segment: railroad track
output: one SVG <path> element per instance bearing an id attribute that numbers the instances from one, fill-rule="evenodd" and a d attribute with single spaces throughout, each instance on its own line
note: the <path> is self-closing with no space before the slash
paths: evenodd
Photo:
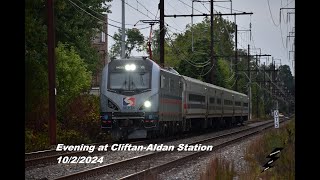
<path id="1" fill-rule="evenodd" d="M 28 167 L 37 165 L 41 164 L 42 165 L 55 164 L 57 163 L 57 159 L 61 156 L 85 156 L 89 154 L 89 152 L 85 151 L 71 151 L 73 152 L 67 151 L 56 151 L 56 147 L 52 148 L 54 149 L 27 153 L 25 153 L 25 167 Z M 137 145 L 141 145 L 155 142 L 160 143 L 165 142 L 169 142 L 174 140 L 186 138 L 190 137 L 194 135 L 202 135 L 200 134 L 190 134 L 182 137 L 183 138 L 171 137 L 168 141 L 168 137 L 167 139 L 164 139 L 148 140 L 140 141 L 142 140 L 129 142 L 130 144 Z M 94 145 L 97 147 L 100 145 L 118 143 L 120 142 L 108 141 L 107 142 L 88 144 L 85 145 Z M 251 122 L 245 122 L 245 125 L 251 124 L 256 122 L 249 121 Z M 92 152 L 97 154 L 97 151 Z"/>
<path id="2" fill-rule="evenodd" d="M 176 148 L 174 151 L 167 151 L 151 152 L 147 154 L 135 157 L 114 163 L 109 164 L 100 166 L 57 178 L 61 180 L 70 179 L 83 179 L 93 177 L 100 179 L 96 176 L 104 175 L 109 177 L 101 177 L 101 179 L 142 179 L 151 174 L 158 174 L 163 171 L 174 166 L 176 166 L 190 160 L 205 154 L 213 151 L 179 151 L 178 152 Z M 223 141 L 218 144 L 214 143 L 213 150 L 216 150 L 226 146 L 258 133 L 268 128 L 273 127 L 273 122 L 269 122 L 255 127 L 250 127 L 246 129 L 224 134 L 208 138 L 195 142 L 188 144 L 191 145 L 201 144 L 204 145 L 212 145 L 207 143 Z M 132 169 L 133 166 L 136 169 Z"/>

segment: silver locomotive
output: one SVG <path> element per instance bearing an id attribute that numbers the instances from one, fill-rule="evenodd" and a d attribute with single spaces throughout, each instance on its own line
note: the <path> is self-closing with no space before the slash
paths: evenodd
<path id="1" fill-rule="evenodd" d="M 101 128 L 106 131 L 110 132 L 114 140 L 126 139 L 145 138 L 152 138 L 162 136 L 167 136 L 195 129 L 203 129 L 212 128 L 216 126 L 226 127 L 241 123 L 248 119 L 248 99 L 247 95 L 203 82 L 186 76 L 181 75 L 172 69 L 161 68 L 158 64 L 147 58 L 143 57 L 139 58 L 121 59 L 112 61 L 104 67 L 102 74 L 102 79 L 100 92 L 101 114 Z"/>

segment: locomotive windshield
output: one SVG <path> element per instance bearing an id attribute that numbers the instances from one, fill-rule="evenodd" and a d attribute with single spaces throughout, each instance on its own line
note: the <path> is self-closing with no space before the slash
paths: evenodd
<path id="1" fill-rule="evenodd" d="M 150 72 L 111 72 L 109 76 L 110 76 L 110 89 L 115 90 L 121 90 L 121 91 L 125 90 L 129 91 L 136 90 L 141 90 L 150 89 Z"/>
<path id="2" fill-rule="evenodd" d="M 109 73 L 108 90 L 123 94 L 128 93 L 140 93 L 151 89 L 151 68 L 149 64 L 144 62 L 145 61 L 127 61 L 123 60 L 123 62 L 112 64 L 109 67 Z M 130 68 L 132 67 L 133 69 Z"/>

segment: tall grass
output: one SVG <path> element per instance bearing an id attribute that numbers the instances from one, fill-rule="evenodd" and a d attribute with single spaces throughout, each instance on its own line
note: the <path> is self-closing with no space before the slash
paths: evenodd
<path id="1" fill-rule="evenodd" d="M 244 168 L 244 172 L 235 172 L 233 163 L 223 159 L 218 159 L 216 158 L 210 161 L 204 172 L 200 173 L 200 180 L 232 180 L 236 176 L 242 180 L 255 180 L 259 179 L 266 180 L 272 179 L 277 180 L 291 180 L 295 179 L 295 121 L 291 119 L 291 122 L 277 129 L 268 130 L 266 133 L 259 138 L 257 138 L 246 148 L 245 153 L 245 157 L 246 163 L 248 167 Z M 267 156 L 277 147 L 285 148 L 280 152 L 280 158 L 273 163 L 273 167 L 263 172 L 263 165 L 268 162 Z"/>
<path id="2" fill-rule="evenodd" d="M 247 170 L 240 175 L 240 179 L 277 179 L 284 179 L 288 180 L 295 179 L 295 121 L 291 119 L 291 122 L 280 128 L 271 130 L 250 144 L 246 151 L 245 155 L 245 159 L 248 163 L 249 166 Z M 277 156 L 280 158 L 273 163 L 272 164 L 273 167 L 266 171 L 262 172 L 264 164 L 268 162 L 267 156 L 277 147 L 285 148 Z"/>
<path id="3" fill-rule="evenodd" d="M 232 180 L 233 178 L 236 174 L 234 168 L 234 164 L 227 161 L 228 160 L 215 158 L 216 159 L 211 159 L 205 170 L 205 171 L 200 174 L 200 180 Z"/>

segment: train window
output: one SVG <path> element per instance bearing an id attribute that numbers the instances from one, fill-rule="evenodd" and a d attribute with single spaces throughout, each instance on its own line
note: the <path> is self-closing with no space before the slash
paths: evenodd
<path id="1" fill-rule="evenodd" d="M 170 79 L 170 92 L 173 92 L 175 87 L 174 84 L 174 80 L 172 79 Z"/>
<path id="2" fill-rule="evenodd" d="M 243 103 L 244 108 L 245 107 L 248 107 L 248 103 Z"/>
<path id="3" fill-rule="evenodd" d="M 233 104 L 231 100 L 224 100 L 224 105 L 232 105 Z"/>
<path id="4" fill-rule="evenodd" d="M 236 106 L 241 106 L 241 102 L 237 101 L 235 103 Z"/>
<path id="5" fill-rule="evenodd" d="M 205 102 L 205 96 L 197 95 L 193 94 L 189 94 L 189 101 L 200 102 Z"/>
<path id="6" fill-rule="evenodd" d="M 210 103 L 213 104 L 215 103 L 215 98 L 213 97 L 212 96 L 209 100 Z"/>
<path id="7" fill-rule="evenodd" d="M 221 99 L 219 97 L 217 100 L 217 104 L 221 104 Z"/>
<path id="8" fill-rule="evenodd" d="M 160 84 L 161 88 L 165 88 L 165 78 L 162 74 L 161 76 L 161 80 Z"/>

